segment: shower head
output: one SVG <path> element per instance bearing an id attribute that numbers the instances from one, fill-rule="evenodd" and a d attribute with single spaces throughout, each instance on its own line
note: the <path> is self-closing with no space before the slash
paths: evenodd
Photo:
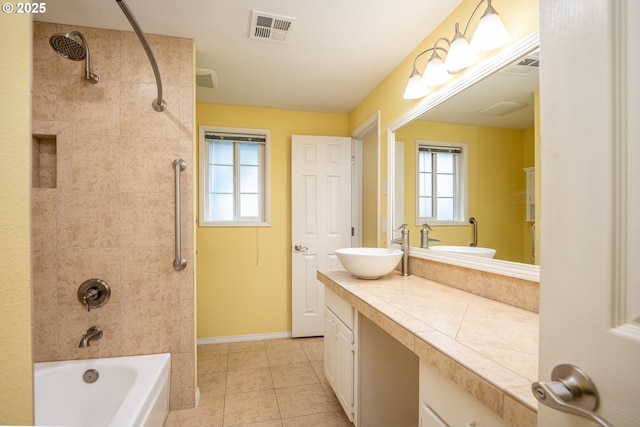
<path id="1" fill-rule="evenodd" d="M 70 33 L 58 33 L 54 34 L 50 37 L 49 42 L 54 51 L 64 58 L 77 61 L 85 60 L 85 79 L 93 84 L 98 83 L 100 77 L 90 71 L 90 56 L 88 44 L 82 34 L 77 31 L 73 31 Z"/>

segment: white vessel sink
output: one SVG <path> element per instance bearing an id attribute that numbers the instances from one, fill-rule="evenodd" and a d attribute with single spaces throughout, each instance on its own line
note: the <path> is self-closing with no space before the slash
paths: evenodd
<path id="1" fill-rule="evenodd" d="M 344 268 L 350 273 L 358 278 L 367 279 L 376 279 L 392 271 L 397 265 L 403 255 L 402 251 L 398 249 L 386 248 L 342 248 L 335 251 L 336 255 Z"/>
<path id="2" fill-rule="evenodd" d="M 468 255 L 481 257 L 488 258 L 493 258 L 496 252 L 495 249 L 480 247 L 458 246 L 430 246 L 429 248 L 430 250 Z"/>

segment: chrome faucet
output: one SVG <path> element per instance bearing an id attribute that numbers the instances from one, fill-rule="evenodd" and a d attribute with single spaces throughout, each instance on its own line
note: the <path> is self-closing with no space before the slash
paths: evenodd
<path id="1" fill-rule="evenodd" d="M 409 243 L 410 245 L 409 236 L 409 231 L 406 224 L 402 224 L 398 229 L 401 233 L 401 237 L 394 239 L 389 243 L 395 244 L 399 244 L 403 253 L 401 268 L 401 276 L 409 276 L 408 262 L 409 256 Z"/>
<path id="2" fill-rule="evenodd" d="M 103 332 L 101 328 L 97 326 L 93 326 L 87 330 L 86 334 L 83 335 L 79 344 L 78 348 L 85 348 L 90 346 L 90 342 L 99 340 L 102 338 Z"/>
<path id="3" fill-rule="evenodd" d="M 429 236 L 429 231 L 433 231 L 433 229 L 426 223 L 424 223 L 421 232 L 421 248 L 429 248 L 429 243 L 431 242 L 436 243 L 440 243 L 441 241 L 437 239 L 431 238 Z"/>

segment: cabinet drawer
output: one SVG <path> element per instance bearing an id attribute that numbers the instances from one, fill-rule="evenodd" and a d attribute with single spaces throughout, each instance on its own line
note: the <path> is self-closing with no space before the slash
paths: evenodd
<path id="1" fill-rule="evenodd" d="M 355 320 L 354 309 L 352 306 L 329 289 L 325 287 L 325 304 L 347 327 L 353 331 L 355 326 Z"/>
<path id="2" fill-rule="evenodd" d="M 509 427 L 500 417 L 475 399 L 457 384 L 452 381 L 426 361 L 421 359 L 420 364 L 420 380 L 419 393 L 421 422 L 423 426 L 435 427 L 446 426 L 456 427 L 460 426 L 489 427 Z"/>

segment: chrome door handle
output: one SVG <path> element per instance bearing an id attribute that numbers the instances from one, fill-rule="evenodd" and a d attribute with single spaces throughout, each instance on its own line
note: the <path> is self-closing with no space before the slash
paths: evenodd
<path id="1" fill-rule="evenodd" d="M 534 382 L 532 385 L 532 391 L 537 400 L 546 405 L 554 409 L 582 417 L 597 423 L 602 427 L 612 427 L 612 425 L 595 413 L 599 403 L 599 395 L 593 381 L 581 369 L 569 364 L 562 364 L 557 366 L 553 369 L 551 377 L 552 381 L 546 382 Z"/>
<path id="2" fill-rule="evenodd" d="M 294 248 L 297 252 L 300 252 L 308 250 L 308 248 L 300 245 L 295 245 Z"/>

